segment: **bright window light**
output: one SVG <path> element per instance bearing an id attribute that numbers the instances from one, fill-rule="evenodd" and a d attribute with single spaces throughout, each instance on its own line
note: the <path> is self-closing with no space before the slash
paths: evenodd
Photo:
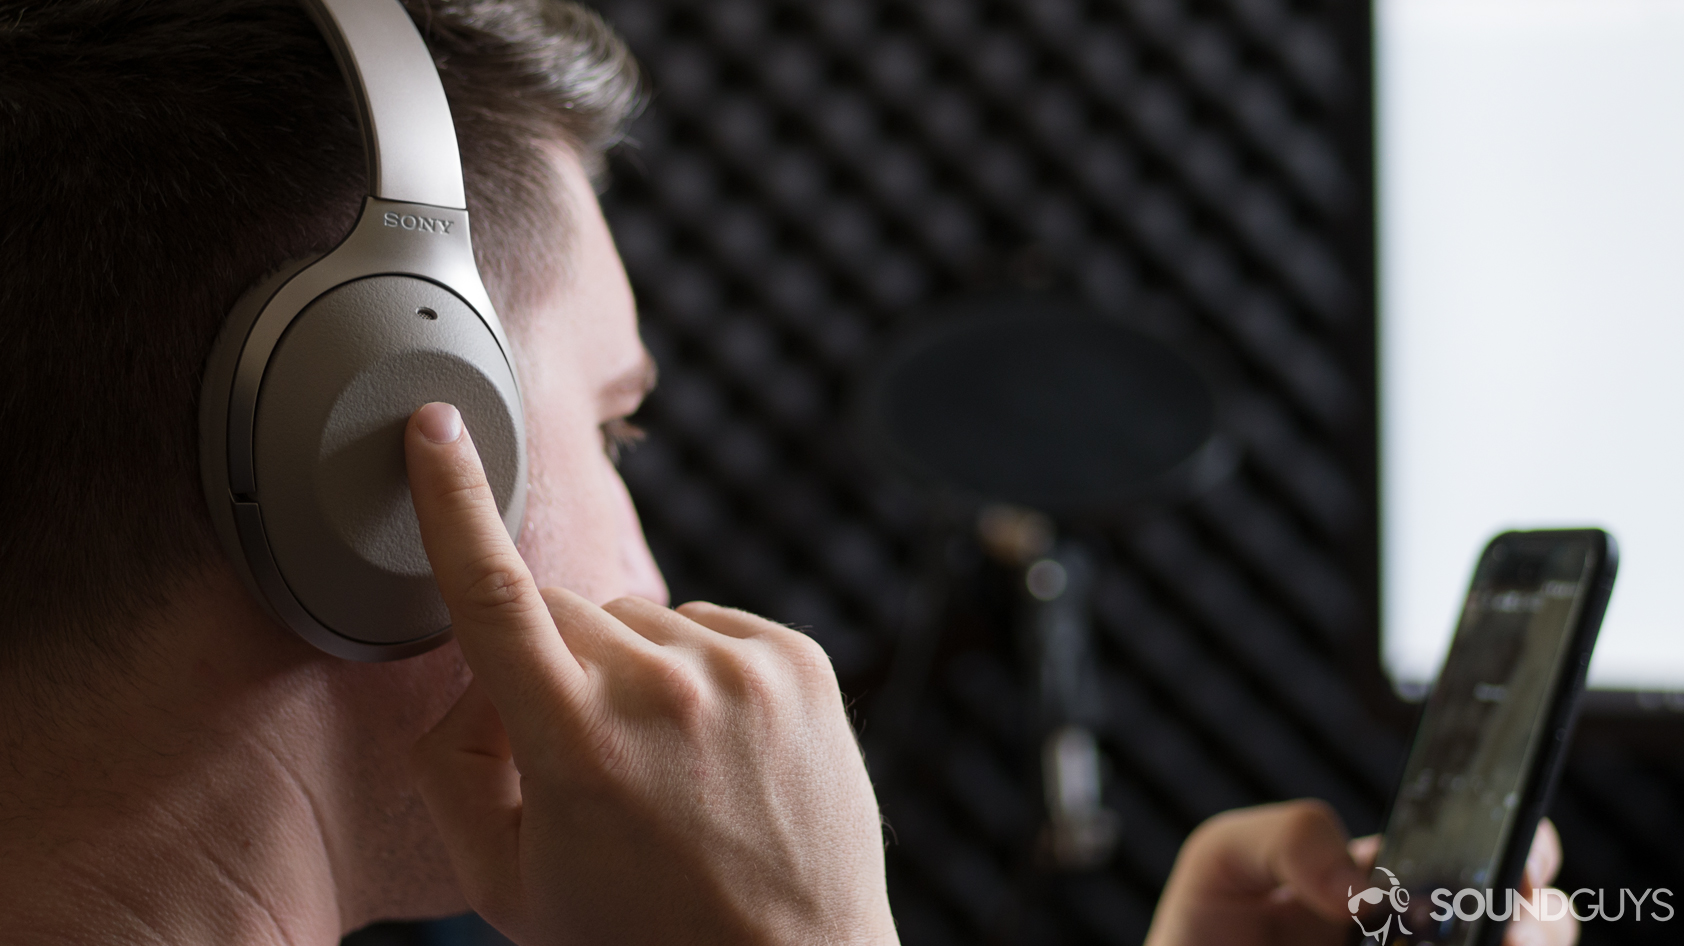
<path id="1" fill-rule="evenodd" d="M 1400 692 L 1416 693 L 1438 673 L 1474 560 L 1487 537 L 1505 528 L 1599 525 L 1614 533 L 1622 549 L 1620 575 L 1590 674 L 1593 687 L 1684 691 L 1684 622 L 1675 599 L 1684 584 L 1684 3 L 1679 0 L 1378 0 L 1376 7 L 1381 339 L 1384 662 Z"/>

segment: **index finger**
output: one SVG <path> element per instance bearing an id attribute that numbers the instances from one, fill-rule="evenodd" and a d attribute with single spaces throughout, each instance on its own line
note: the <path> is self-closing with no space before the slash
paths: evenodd
<path id="1" fill-rule="evenodd" d="M 523 725 L 542 725 L 544 710 L 576 693 L 584 678 L 583 669 L 563 641 L 536 584 L 503 523 L 477 453 L 458 411 L 450 405 L 433 401 L 412 414 L 405 431 L 405 455 L 411 491 L 425 550 L 468 664 L 502 716 L 514 742 L 520 744 Z"/>
<path id="2" fill-rule="evenodd" d="M 1367 879 L 1354 862 L 1347 846 L 1347 837 L 1338 816 L 1326 804 L 1309 799 L 1265 805 L 1217 816 L 1200 829 L 1202 843 L 1215 849 L 1224 869 L 1215 875 L 1231 894 L 1261 894 L 1283 887 L 1291 889 L 1299 901 L 1324 918 L 1336 920 L 1347 916 L 1346 889 Z"/>

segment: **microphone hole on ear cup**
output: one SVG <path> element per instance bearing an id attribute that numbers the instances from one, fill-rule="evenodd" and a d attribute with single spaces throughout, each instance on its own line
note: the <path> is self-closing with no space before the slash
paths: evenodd
<path id="1" fill-rule="evenodd" d="M 418 307 L 415 313 L 422 318 L 431 321 L 438 319 L 438 313 L 430 307 Z"/>

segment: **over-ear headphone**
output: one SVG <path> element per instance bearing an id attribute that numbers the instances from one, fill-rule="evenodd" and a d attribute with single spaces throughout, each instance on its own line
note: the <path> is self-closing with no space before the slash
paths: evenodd
<path id="1" fill-rule="evenodd" d="M 235 305 L 208 359 L 200 410 L 202 476 L 217 535 L 244 581 L 273 617 L 325 652 L 356 660 L 390 660 L 423 652 L 449 640 L 449 618 L 422 547 L 405 477 L 402 435 L 409 414 L 431 400 L 457 405 L 478 447 L 506 527 L 517 536 L 524 508 L 527 467 L 523 413 L 509 345 L 473 259 L 460 158 L 449 107 L 430 53 L 400 0 L 304 0 L 352 88 L 369 162 L 370 194 L 351 233 L 322 257 L 288 264 L 247 291 Z"/>

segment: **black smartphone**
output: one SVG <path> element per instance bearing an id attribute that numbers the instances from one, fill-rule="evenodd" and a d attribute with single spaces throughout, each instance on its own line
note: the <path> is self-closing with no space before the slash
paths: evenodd
<path id="1" fill-rule="evenodd" d="M 1515 913 L 1553 915 L 1568 905 L 1519 899 L 1518 887 L 1533 837 L 1559 773 L 1583 689 L 1587 669 L 1616 574 L 1618 548 L 1609 533 L 1595 529 L 1503 533 L 1489 543 L 1476 566 L 1446 661 L 1428 698 L 1386 824 L 1369 889 L 1350 891 L 1349 905 L 1356 923 L 1350 942 L 1375 946 L 1496 946 Z"/>

